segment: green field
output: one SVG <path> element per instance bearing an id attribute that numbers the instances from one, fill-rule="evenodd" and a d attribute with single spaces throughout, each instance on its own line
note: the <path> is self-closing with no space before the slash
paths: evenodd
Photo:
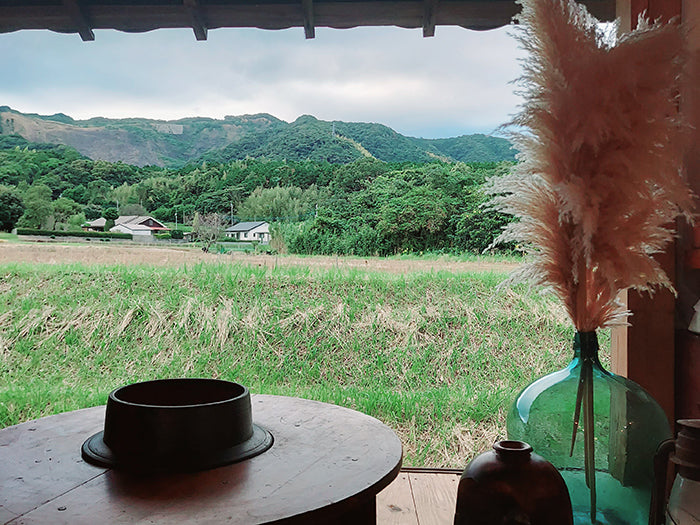
<path id="1" fill-rule="evenodd" d="M 518 390 L 535 378 L 564 365 L 570 359 L 573 330 L 559 305 L 553 299 L 523 288 L 496 290 L 505 275 L 490 273 L 413 273 L 402 276 L 359 270 L 266 269 L 230 264 L 201 264 L 172 268 L 129 266 L 5 264 L 0 266 L 0 427 L 54 413 L 105 403 L 109 391 L 128 382 L 167 377 L 216 377 L 246 384 L 252 392 L 298 396 L 349 406 L 378 418 L 397 431 L 404 445 L 404 465 L 463 467 L 466 461 L 504 435 L 504 415 Z"/>

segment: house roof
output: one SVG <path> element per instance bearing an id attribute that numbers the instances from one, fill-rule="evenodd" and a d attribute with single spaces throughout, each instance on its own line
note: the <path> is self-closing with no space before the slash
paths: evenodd
<path id="1" fill-rule="evenodd" d="M 257 0 L 109 0 L 1 0 L 0 5 L 0 33 L 29 29 L 48 29 L 59 32 L 79 34 L 84 41 L 95 40 L 94 29 L 115 29 L 128 32 L 142 32 L 162 28 L 192 28 L 197 40 L 206 40 L 208 29 L 250 27 L 265 29 L 282 29 L 303 26 L 307 38 L 315 37 L 315 27 L 348 28 L 360 26 L 397 26 L 407 28 L 422 28 L 424 36 L 433 36 L 437 25 L 455 25 L 478 30 L 495 28 L 508 24 L 519 9 L 514 0 Z M 615 18 L 615 0 L 582 0 L 592 14 L 601 20 L 608 21 Z"/>
<path id="2" fill-rule="evenodd" d="M 91 227 L 104 227 L 106 224 L 106 220 L 103 216 L 92 221 L 88 221 L 87 224 Z"/>
<path id="3" fill-rule="evenodd" d="M 132 231 L 143 231 L 152 232 L 153 229 L 143 225 L 134 223 L 123 223 L 119 224 L 114 224 L 116 225 L 109 230 L 111 231 L 115 231 L 121 228 L 126 229 Z"/>
<path id="4" fill-rule="evenodd" d="M 159 226 L 143 226 L 149 229 L 154 230 L 168 229 L 166 226 L 156 219 L 150 216 L 119 216 L 115 221 L 115 225 L 139 225 L 147 221 L 152 221 Z"/>
<path id="5" fill-rule="evenodd" d="M 115 220 L 115 224 L 121 224 L 140 223 L 152 218 L 148 216 L 131 216 L 120 216 Z"/>
<path id="6" fill-rule="evenodd" d="M 230 227 L 225 230 L 227 232 L 247 232 L 263 225 L 268 224 L 264 221 L 258 221 L 256 222 L 240 222 Z"/>

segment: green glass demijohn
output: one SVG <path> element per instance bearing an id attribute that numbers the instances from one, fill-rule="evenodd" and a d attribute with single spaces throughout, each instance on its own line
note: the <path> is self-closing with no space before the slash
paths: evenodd
<path id="1" fill-rule="evenodd" d="M 566 482 L 571 499 L 575 524 L 647 525 L 653 484 L 653 458 L 658 445 L 672 435 L 665 413 L 654 399 L 642 388 L 634 382 L 606 371 L 599 362 L 596 332 L 577 332 L 574 339 L 574 357 L 566 368 L 543 377 L 526 387 L 517 397 L 508 415 L 507 422 L 508 439 L 526 441 L 543 457 L 557 468 Z"/>

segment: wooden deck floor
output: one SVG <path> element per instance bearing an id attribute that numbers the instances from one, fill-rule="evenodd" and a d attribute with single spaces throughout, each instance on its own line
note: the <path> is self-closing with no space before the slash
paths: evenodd
<path id="1" fill-rule="evenodd" d="M 406 471 L 402 470 L 394 482 L 377 495 L 377 525 L 453 525 L 457 491 L 460 475 L 453 472 L 426 472 Z"/>

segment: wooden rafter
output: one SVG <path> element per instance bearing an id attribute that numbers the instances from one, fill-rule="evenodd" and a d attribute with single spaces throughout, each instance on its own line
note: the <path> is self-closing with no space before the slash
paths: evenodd
<path id="1" fill-rule="evenodd" d="M 303 16 L 303 22 L 306 39 L 311 39 L 315 38 L 315 21 L 313 0 L 302 0 Z"/>
<path id="2" fill-rule="evenodd" d="M 95 36 L 91 27 L 87 16 L 83 7 L 78 0 L 63 0 L 63 4 L 70 19 L 71 19 L 83 41 L 95 41 Z"/>
<path id="3" fill-rule="evenodd" d="M 315 2 L 311 0 L 269 0 L 259 3 L 242 0 L 220 0 L 209 2 L 198 0 L 181 0 L 177 2 L 146 2 L 134 0 L 63 0 L 63 4 L 56 4 L 56 0 L 33 0 L 26 5 L 16 2 L 7 4 L 0 1 L 0 33 L 29 29 L 47 29 L 60 32 L 79 33 L 84 40 L 91 40 L 93 29 L 113 29 L 129 32 L 141 32 L 164 28 L 193 28 L 196 37 L 201 40 L 206 39 L 208 30 L 219 28 L 238 28 L 283 29 L 295 27 L 304 27 L 306 38 L 314 38 L 316 26 L 340 29 L 364 26 L 396 26 L 406 28 L 421 28 L 426 36 L 433 35 L 437 26 L 450 25 L 479 30 L 498 27 L 509 24 L 520 8 L 514 0 L 360 0 L 327 0 Z M 615 19 L 615 0 L 581 0 L 598 19 L 609 21 Z"/>
<path id="4" fill-rule="evenodd" d="M 438 5 L 438 0 L 424 0 L 423 30 L 423 37 L 432 37 L 435 35 L 436 17 L 436 13 Z"/>
<path id="5" fill-rule="evenodd" d="M 198 0 L 183 0 L 183 3 L 187 10 L 191 19 L 192 26 L 195 36 L 198 41 L 202 41 L 207 40 L 207 27 L 204 22 L 204 19 L 200 5 Z"/>

